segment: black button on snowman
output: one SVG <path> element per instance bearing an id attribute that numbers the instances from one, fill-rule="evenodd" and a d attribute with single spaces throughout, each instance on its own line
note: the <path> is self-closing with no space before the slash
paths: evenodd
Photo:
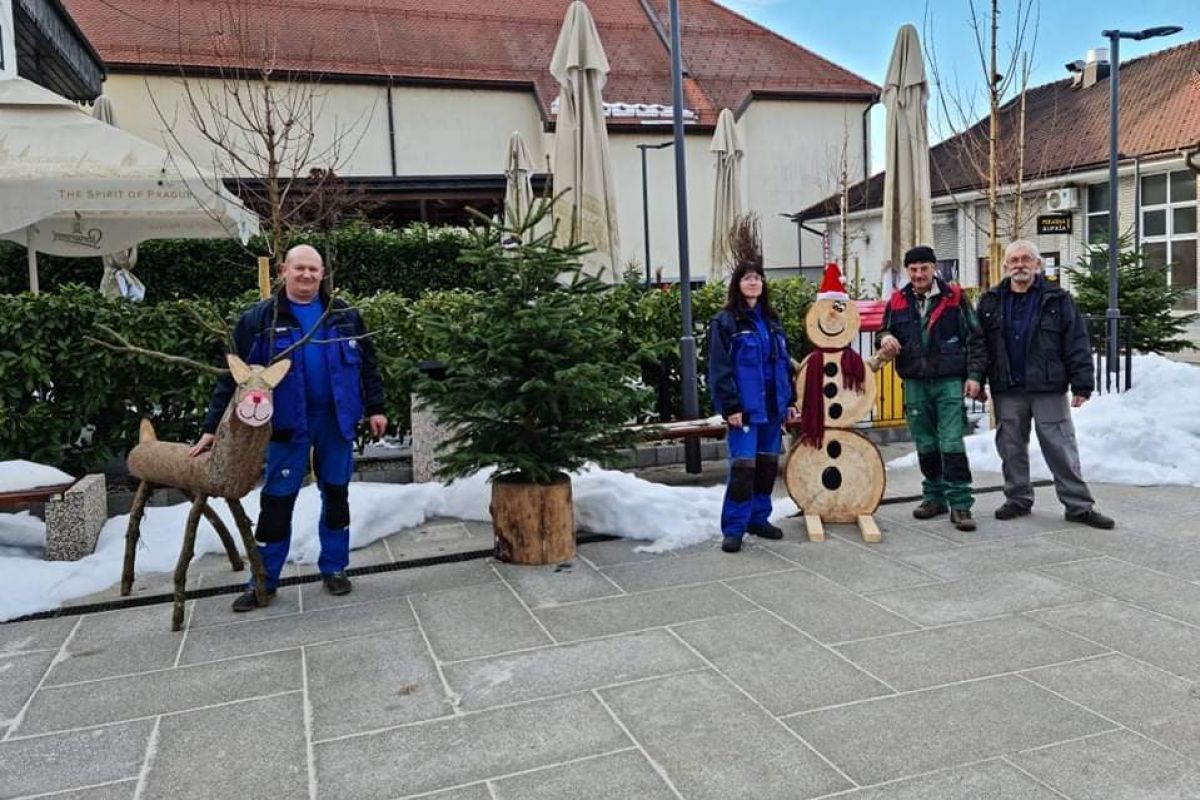
<path id="1" fill-rule="evenodd" d="M 796 378 L 796 394 L 800 411 L 800 432 L 788 453 L 785 469 L 785 483 L 790 495 L 804 514 L 810 541 L 824 540 L 823 523 L 858 523 L 864 541 L 877 542 L 882 538 L 872 516 L 883 497 L 886 484 L 885 469 L 881 455 L 874 443 L 849 428 L 869 415 L 875 403 L 876 387 L 874 373 L 850 346 L 860 330 L 858 307 L 849 299 L 837 264 L 828 264 L 816 299 L 805 317 L 806 333 L 814 349 L 805 359 Z"/>

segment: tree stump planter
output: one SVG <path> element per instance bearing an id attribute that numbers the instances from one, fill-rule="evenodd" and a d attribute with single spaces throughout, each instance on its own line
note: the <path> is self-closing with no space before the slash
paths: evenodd
<path id="1" fill-rule="evenodd" d="M 532 565 L 555 564 L 571 560 L 575 555 L 575 532 L 571 484 L 569 476 L 564 475 L 553 484 L 532 484 L 506 476 L 493 480 L 490 513 L 493 521 L 495 558 L 502 562 Z"/>

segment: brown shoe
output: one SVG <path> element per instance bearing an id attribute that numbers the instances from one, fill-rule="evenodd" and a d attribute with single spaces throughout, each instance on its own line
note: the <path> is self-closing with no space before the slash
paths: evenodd
<path id="1" fill-rule="evenodd" d="M 948 509 L 945 504 L 938 502 L 926 500 L 914 508 L 912 514 L 914 518 L 923 520 L 930 519 L 941 515 L 947 513 Z"/>
<path id="2" fill-rule="evenodd" d="M 952 509 L 950 512 L 950 521 L 960 531 L 970 532 L 976 530 L 976 523 L 970 511 L 965 509 Z"/>

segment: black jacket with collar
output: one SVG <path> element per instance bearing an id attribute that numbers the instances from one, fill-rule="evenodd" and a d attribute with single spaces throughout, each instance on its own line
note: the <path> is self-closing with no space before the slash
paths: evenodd
<path id="1" fill-rule="evenodd" d="M 1090 345 L 1085 322 L 1069 292 L 1038 274 L 1035 278 L 1039 298 L 1038 306 L 1031 324 L 1027 344 L 1024 386 L 1015 387 L 1010 377 L 1004 314 L 1006 297 L 1011 293 L 1011 279 L 1007 278 L 984 294 L 977 305 L 987 351 L 986 377 L 995 394 L 1016 389 L 1031 392 L 1065 392 L 1069 389 L 1073 395 L 1091 396 L 1095 382 Z"/>

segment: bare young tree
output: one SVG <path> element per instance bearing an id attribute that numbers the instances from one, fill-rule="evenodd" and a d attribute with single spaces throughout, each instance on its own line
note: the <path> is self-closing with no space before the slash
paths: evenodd
<path id="1" fill-rule="evenodd" d="M 852 255 L 854 243 L 867 239 L 867 230 L 861 222 L 856 224 L 850 219 L 851 205 L 850 189 L 858 182 L 851 171 L 850 154 L 851 141 L 848 115 L 844 112 L 841 141 L 837 146 L 829 148 L 825 162 L 829 167 L 821 183 L 822 195 L 826 197 L 836 195 L 838 214 L 838 262 L 844 275 L 848 277 L 853 291 L 859 294 L 862 290 L 861 271 L 857 256 Z M 851 268 L 852 257 L 855 263 Z"/>
<path id="2" fill-rule="evenodd" d="M 987 0 L 986 8 L 976 0 L 968 0 L 968 26 L 972 31 L 982 77 L 982 92 L 979 85 L 963 82 L 959 74 L 949 75 L 941 68 L 933 41 L 933 18 L 927 12 L 924 28 L 925 53 L 936 95 L 937 117 L 950 158 L 933 160 L 932 169 L 970 222 L 989 239 L 989 284 L 999 281 L 1001 236 L 1018 237 L 1038 209 L 1024 201 L 1025 185 L 1045 173 L 1050 153 L 1045 149 L 1030 155 L 1026 145 L 1027 98 L 1032 59 L 1036 47 L 1040 9 L 1039 0 L 1012 0 L 1008 14 L 1013 21 L 1007 37 L 1001 33 L 1001 0 Z M 965 185 L 972 190 L 982 186 L 986 214 L 981 221 L 973 206 L 955 195 L 954 188 Z M 949 160 L 961 166 L 967 175 L 946 175 L 942 163 Z M 986 104 L 986 122 L 980 120 L 980 110 Z"/>
<path id="3" fill-rule="evenodd" d="M 231 182 L 244 201 L 267 219 L 264 235 L 269 258 L 279 262 L 292 231 L 300 226 L 328 230 L 349 210 L 353 196 L 338 175 L 351 159 L 366 130 L 373 106 L 366 107 L 358 118 L 348 122 L 327 111 L 329 93 L 316 74 L 297 71 L 295 63 L 311 63 L 311 59 L 281 58 L 280 42 L 264 5 L 250 0 L 223 0 L 214 16 L 203 19 L 203 32 L 178 30 L 181 100 L 177 107 L 169 107 L 147 80 L 147 89 L 175 157 L 184 159 L 217 182 Z"/>

